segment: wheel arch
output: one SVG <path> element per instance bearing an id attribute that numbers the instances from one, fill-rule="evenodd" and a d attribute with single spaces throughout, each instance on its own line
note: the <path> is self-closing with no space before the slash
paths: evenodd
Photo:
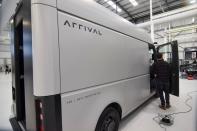
<path id="1" fill-rule="evenodd" d="M 120 120 L 122 117 L 122 109 L 120 105 L 121 104 L 116 103 L 118 102 L 114 102 L 110 104 L 103 110 L 103 111 L 108 108 L 111 107 L 115 108 L 119 113 L 120 115 Z"/>
<path id="2" fill-rule="evenodd" d="M 101 118 L 103 113 L 109 108 L 113 108 L 118 111 L 120 117 L 120 121 L 122 117 L 122 109 L 120 105 L 120 104 L 117 103 L 117 102 L 113 102 L 109 104 L 102 110 L 102 112 L 99 117 L 95 128 L 95 131 L 98 125 L 98 123 L 100 119 Z"/>

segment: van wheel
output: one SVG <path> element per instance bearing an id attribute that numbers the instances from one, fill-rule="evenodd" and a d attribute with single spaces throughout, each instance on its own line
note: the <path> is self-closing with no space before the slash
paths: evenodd
<path id="1" fill-rule="evenodd" d="M 97 124 L 96 129 L 95 131 L 118 131 L 120 119 L 120 115 L 118 111 L 114 108 L 112 107 L 108 107 L 110 108 L 105 109 L 101 115 Z"/>

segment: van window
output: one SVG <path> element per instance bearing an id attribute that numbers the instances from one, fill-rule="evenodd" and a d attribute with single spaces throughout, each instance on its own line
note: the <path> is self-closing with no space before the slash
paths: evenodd
<path id="1" fill-rule="evenodd" d="M 167 45 L 162 47 L 161 47 L 159 52 L 163 54 L 163 59 L 169 63 L 172 63 L 172 49 L 171 45 Z"/>

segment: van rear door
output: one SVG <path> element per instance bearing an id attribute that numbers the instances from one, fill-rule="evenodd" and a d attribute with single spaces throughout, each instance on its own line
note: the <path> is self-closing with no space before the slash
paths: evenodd
<path id="1" fill-rule="evenodd" d="M 179 62 L 178 49 L 178 45 L 177 41 L 173 41 L 159 46 L 157 48 L 157 52 L 162 53 L 165 61 L 167 61 L 171 66 L 171 77 L 170 86 L 171 84 L 170 88 L 170 92 L 172 95 L 179 96 Z"/>
<path id="2" fill-rule="evenodd" d="M 29 130 L 36 131 L 36 125 L 35 104 L 35 100 L 33 94 L 33 85 L 32 52 L 31 22 L 30 1 L 21 0 L 17 5 L 17 7 L 11 21 L 10 20 L 11 26 L 11 44 L 12 52 L 11 50 L 12 60 L 12 89 L 13 105 L 12 104 L 13 117 L 9 119 L 14 130 L 22 130 L 19 128 L 22 128 L 26 130 Z"/>

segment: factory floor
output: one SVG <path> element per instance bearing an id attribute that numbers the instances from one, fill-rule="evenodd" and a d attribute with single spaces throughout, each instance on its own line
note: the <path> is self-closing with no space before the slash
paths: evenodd
<path id="1" fill-rule="evenodd" d="M 197 91 L 197 80 L 192 80 L 180 79 L 180 97 L 171 96 L 171 103 L 172 107 L 170 109 L 166 110 L 162 110 L 157 106 L 161 103 L 159 99 L 153 99 L 151 100 L 146 104 L 138 110 L 127 117 L 122 121 L 119 131 L 170 131 L 197 131 L 197 92 L 191 93 L 189 93 L 190 92 Z M 190 105 L 191 105 L 192 108 L 191 112 L 182 114 L 173 115 L 174 120 L 174 124 L 171 126 L 165 126 L 157 124 L 158 120 L 157 118 L 155 122 L 153 119 L 154 118 L 160 114 L 165 115 L 173 113 L 182 112 L 188 111 L 190 109 L 185 103 L 186 99 L 190 101 L 186 102 Z M 192 95 L 192 99 L 190 100 L 189 99 L 188 93 L 191 97 Z"/>
<path id="2" fill-rule="evenodd" d="M 11 86 L 12 88 L 11 74 L 4 75 L 6 74 L 4 73 L 0 73 L 0 131 L 12 131 L 11 126 L 9 122 L 9 119 L 11 112 L 12 94 L 12 90 Z"/>
<path id="3" fill-rule="evenodd" d="M 159 99 L 153 99 L 148 102 L 139 109 L 128 116 L 122 120 L 119 131 L 173 131 L 197 131 L 197 124 L 196 126 L 197 120 L 197 93 L 191 93 L 192 98 L 193 99 L 188 102 L 192 107 L 192 111 L 188 113 L 184 114 L 182 114 L 174 115 L 174 124 L 171 126 L 164 126 L 162 125 L 160 126 L 156 123 L 157 119 L 154 122 L 153 118 L 159 114 L 157 113 L 165 114 L 177 112 L 184 112 L 188 110 L 190 108 L 185 104 L 185 100 L 189 98 L 187 94 L 192 91 L 197 91 L 197 80 L 190 80 L 180 79 L 180 97 L 171 96 L 171 103 L 172 107 L 168 110 L 164 111 L 158 108 L 159 103 L 160 103 Z M 6 75 L 2 73 L 0 73 L 0 131 L 12 131 L 9 121 L 9 117 L 11 113 L 11 111 L 10 107 L 12 102 L 11 85 L 11 75 Z"/>

